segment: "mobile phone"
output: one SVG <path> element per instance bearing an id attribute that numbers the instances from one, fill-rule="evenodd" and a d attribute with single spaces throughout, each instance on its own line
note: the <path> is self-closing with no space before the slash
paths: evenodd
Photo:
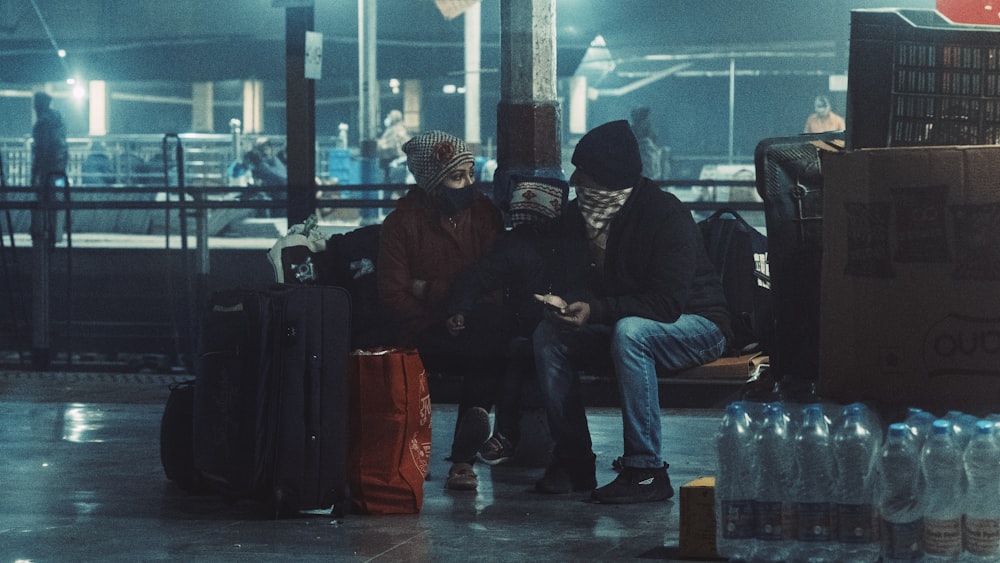
<path id="1" fill-rule="evenodd" d="M 547 302 L 543 302 L 545 308 L 554 312 L 560 315 L 564 315 L 564 308 L 561 308 L 553 304 Z"/>

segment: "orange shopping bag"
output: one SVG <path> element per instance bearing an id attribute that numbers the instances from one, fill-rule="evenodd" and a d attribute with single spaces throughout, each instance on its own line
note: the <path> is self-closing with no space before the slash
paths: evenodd
<path id="1" fill-rule="evenodd" d="M 349 417 L 348 481 L 353 508 L 362 513 L 379 514 L 418 513 L 422 506 L 424 481 L 428 468 L 431 445 L 431 404 L 425 369 L 417 351 L 413 349 L 365 349 L 353 351 L 350 358 L 349 373 L 350 398 Z"/>

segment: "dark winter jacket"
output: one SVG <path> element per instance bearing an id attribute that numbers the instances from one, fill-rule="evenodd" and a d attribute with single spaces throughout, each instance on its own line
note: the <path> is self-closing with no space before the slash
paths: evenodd
<path id="1" fill-rule="evenodd" d="M 448 306 L 449 315 L 470 312 L 481 297 L 497 290 L 503 290 L 505 308 L 511 314 L 516 334 L 529 337 L 542 316 L 542 305 L 532 296 L 536 293 L 562 295 L 572 286 L 579 285 L 589 266 L 585 254 L 586 246 L 579 237 L 567 238 L 559 219 L 521 224 L 500 236 L 492 251 L 464 271 L 455 280 Z"/>
<path id="2" fill-rule="evenodd" d="M 487 198 L 479 193 L 471 207 L 449 217 L 443 214 L 433 198 L 421 189 L 414 188 L 398 201 L 396 209 L 385 218 L 381 232 L 378 266 L 376 271 L 379 293 L 388 312 L 402 323 L 403 344 L 411 344 L 416 335 L 433 323 L 442 321 L 447 317 L 445 305 L 453 281 L 458 273 L 485 254 L 503 228 L 502 216 L 498 208 Z M 412 288 L 413 279 L 427 282 L 423 299 L 414 296 Z"/>
<path id="3" fill-rule="evenodd" d="M 591 305 L 591 323 L 612 324 L 623 317 L 636 316 L 663 322 L 674 322 L 683 314 L 697 314 L 717 324 L 727 339 L 732 340 L 731 327 L 722 287 L 708 256 L 698 228 L 687 207 L 672 194 L 664 192 L 648 179 L 642 178 L 610 225 L 603 272 L 597 272 L 593 279 L 564 295 L 567 301 L 583 300 Z M 586 229 L 578 203 L 575 199 L 565 214 L 568 229 L 585 240 Z"/>

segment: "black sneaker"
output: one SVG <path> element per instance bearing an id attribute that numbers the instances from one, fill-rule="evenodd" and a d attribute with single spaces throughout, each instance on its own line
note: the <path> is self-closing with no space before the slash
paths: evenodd
<path id="1" fill-rule="evenodd" d="M 591 491 L 597 486 L 596 475 L 596 457 L 592 454 L 589 459 L 577 460 L 556 460 L 547 468 L 543 477 L 535 483 L 536 492 L 550 494 L 566 494 L 572 492 Z"/>
<path id="2" fill-rule="evenodd" d="M 455 434 L 450 459 L 454 463 L 472 463 L 475 459 L 480 448 L 490 438 L 490 423 L 488 411 L 480 407 L 474 407 L 467 410 L 462 416 Z"/>
<path id="3" fill-rule="evenodd" d="M 515 449 L 511 442 L 506 437 L 499 433 L 495 433 L 489 440 L 485 442 L 479 450 L 478 455 L 480 460 L 489 465 L 497 465 L 505 462 L 514 457 Z"/>
<path id="4" fill-rule="evenodd" d="M 668 467 L 665 463 L 663 468 L 640 468 L 624 467 L 616 479 L 607 485 L 594 490 L 591 495 L 591 500 L 598 503 L 607 504 L 627 504 L 667 500 L 674 495 L 674 490 L 671 485 L 666 469 Z"/>

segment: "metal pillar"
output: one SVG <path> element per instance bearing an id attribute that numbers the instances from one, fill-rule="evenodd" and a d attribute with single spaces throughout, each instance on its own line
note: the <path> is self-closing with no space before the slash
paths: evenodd
<path id="1" fill-rule="evenodd" d="M 359 137 L 362 157 L 376 158 L 377 147 L 378 125 L 380 117 L 380 100 L 377 76 L 377 0 L 358 0 L 358 23 L 359 121 Z"/>
<path id="2" fill-rule="evenodd" d="M 315 143 L 315 86 L 313 80 L 305 78 L 305 32 L 313 30 L 314 22 L 314 6 L 310 4 L 306 6 L 286 8 L 286 130 L 288 163 L 287 216 L 289 225 L 301 223 L 316 210 L 316 193 L 315 178 L 316 166 Z"/>
<path id="3" fill-rule="evenodd" d="M 53 224 L 55 219 L 53 211 L 49 206 L 53 199 L 51 186 L 44 186 L 39 191 L 39 206 L 32 209 L 31 237 L 32 242 L 32 315 L 31 363 L 34 370 L 49 370 L 51 363 L 50 320 L 50 264 L 52 248 L 54 244 Z"/>

